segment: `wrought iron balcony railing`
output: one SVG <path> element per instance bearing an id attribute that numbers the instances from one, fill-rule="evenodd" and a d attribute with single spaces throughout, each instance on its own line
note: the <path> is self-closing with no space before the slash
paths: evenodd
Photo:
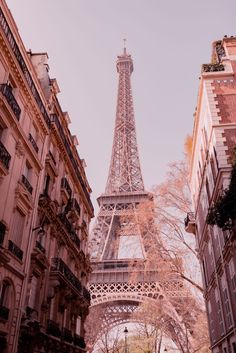
<path id="1" fill-rule="evenodd" d="M 184 220 L 185 228 L 186 232 L 195 234 L 195 228 L 196 224 L 195 220 L 195 216 L 193 212 L 189 212 L 188 211 L 187 216 Z"/>
<path id="2" fill-rule="evenodd" d="M 32 194 L 33 190 L 33 188 L 27 178 L 23 175 L 22 176 L 22 180 L 21 180 L 23 184 L 30 194 Z"/>
<path id="3" fill-rule="evenodd" d="M 10 312 L 9 308 L 8 308 L 4 306 L 0 306 L 0 320 L 3 319 L 5 321 L 7 321 L 9 317 L 9 310 Z"/>
<path id="4" fill-rule="evenodd" d="M 7 169 L 9 169 L 9 165 L 11 158 L 10 154 L 8 152 L 5 147 L 0 140 L 0 160 L 6 168 Z"/>
<path id="5" fill-rule="evenodd" d="M 90 293 L 87 288 L 83 286 L 83 296 L 89 303 L 91 300 L 91 298 Z"/>
<path id="6" fill-rule="evenodd" d="M 65 178 L 67 177 L 63 177 L 61 180 L 61 188 L 66 190 L 69 196 L 70 198 L 72 194 L 72 190 L 69 184 L 67 179 Z"/>
<path id="7" fill-rule="evenodd" d="M 71 224 L 69 220 L 67 219 L 66 215 L 62 213 L 63 214 L 59 214 L 59 217 L 63 225 L 66 229 L 72 241 L 76 244 L 79 249 L 80 247 L 80 239 L 78 237 L 74 228 Z"/>
<path id="8" fill-rule="evenodd" d="M 52 261 L 51 271 L 56 271 L 60 273 L 75 289 L 81 293 L 82 289 L 82 286 L 80 281 L 73 273 L 69 268 L 64 262 L 61 258 L 53 258 Z"/>
<path id="9" fill-rule="evenodd" d="M 21 53 L 14 37 L 1 8 L 0 9 L 0 26 L 5 35 L 9 45 L 10 46 L 15 57 L 19 65 L 21 71 L 29 87 L 38 107 L 42 114 L 46 124 L 50 129 L 50 119 L 47 113 L 43 103 L 29 71 L 23 57 Z"/>
<path id="10" fill-rule="evenodd" d="M 80 336 L 75 334 L 74 337 L 74 345 L 75 345 L 83 349 L 86 348 L 86 345 L 83 337 Z"/>
<path id="11" fill-rule="evenodd" d="M 222 64 L 217 63 L 215 64 L 203 64 L 202 67 L 202 72 L 213 72 L 224 71 L 225 69 L 224 70 L 224 65 Z"/>
<path id="12" fill-rule="evenodd" d="M 61 331 L 59 327 L 59 324 L 58 324 L 52 320 L 48 320 L 47 324 L 46 333 L 55 337 L 60 338 L 61 336 Z"/>
<path id="13" fill-rule="evenodd" d="M 23 259 L 23 251 L 14 243 L 10 240 L 8 242 L 8 250 L 15 256 L 21 260 Z"/>
<path id="14" fill-rule="evenodd" d="M 31 143 L 33 147 L 36 152 L 37 154 L 39 150 L 39 149 L 36 142 L 31 134 L 29 132 L 29 140 Z"/>
<path id="15" fill-rule="evenodd" d="M 2 245 L 4 241 L 6 231 L 6 227 L 4 223 L 0 222 L 0 245 Z"/>
<path id="16" fill-rule="evenodd" d="M 18 104 L 12 92 L 12 87 L 7 84 L 1 84 L 0 86 L 0 90 L 6 99 L 10 107 L 18 121 L 19 121 L 21 112 L 20 106 Z"/>
<path id="17" fill-rule="evenodd" d="M 73 339 L 72 332 L 66 328 L 64 328 L 63 327 L 61 336 L 62 340 L 63 340 L 69 343 L 72 343 L 73 341 Z"/>

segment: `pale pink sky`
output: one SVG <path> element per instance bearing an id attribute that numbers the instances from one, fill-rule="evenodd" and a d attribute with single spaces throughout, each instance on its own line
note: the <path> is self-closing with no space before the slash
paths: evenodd
<path id="1" fill-rule="evenodd" d="M 85 158 L 87 165 L 87 175 L 93 191 L 93 202 L 104 191 L 110 159 L 114 125 L 117 90 L 117 77 L 115 65 L 116 57 L 122 50 L 122 39 L 127 37 L 127 48 L 134 61 L 134 72 L 132 76 L 133 93 L 138 142 L 143 175 L 146 189 L 162 181 L 167 168 L 167 164 L 182 157 L 185 136 L 192 131 L 194 111 L 197 99 L 198 80 L 201 64 L 209 62 L 211 53 L 211 42 L 224 36 L 236 34 L 236 0 L 230 0 L 113 0 L 6 0 L 15 19 L 26 48 L 35 52 L 44 51 L 48 52 L 51 78 L 56 77 L 61 90 L 58 97 L 64 110 L 69 112 L 72 122 L 71 127 L 72 133 L 77 135 L 80 143 L 79 152 L 81 158 Z"/>

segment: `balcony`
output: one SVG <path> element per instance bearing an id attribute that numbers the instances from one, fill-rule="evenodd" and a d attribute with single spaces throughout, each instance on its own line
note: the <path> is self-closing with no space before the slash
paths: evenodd
<path id="1" fill-rule="evenodd" d="M 61 336 L 62 340 L 66 341 L 64 342 L 72 343 L 73 341 L 73 337 L 71 331 L 65 328 L 62 329 L 62 334 Z"/>
<path id="2" fill-rule="evenodd" d="M 5 147 L 0 140 L 0 160 L 8 171 L 9 167 L 9 165 L 11 158 L 10 154 L 8 152 Z"/>
<path id="3" fill-rule="evenodd" d="M 184 220 L 185 227 L 185 231 L 189 233 L 195 234 L 196 229 L 196 225 L 194 213 L 193 212 L 189 212 L 188 211 L 187 216 Z"/>
<path id="4" fill-rule="evenodd" d="M 23 251 L 15 244 L 10 240 L 8 242 L 8 250 L 15 256 L 20 260 L 22 261 L 23 257 Z"/>
<path id="5" fill-rule="evenodd" d="M 9 308 L 8 308 L 4 306 L 0 306 L 0 321 L 3 320 L 3 321 L 7 321 L 9 316 L 9 310 L 10 312 Z"/>
<path id="6" fill-rule="evenodd" d="M 55 337 L 60 338 L 61 336 L 61 331 L 59 327 L 59 326 L 60 325 L 55 322 L 51 320 L 48 320 L 46 331 L 46 333 Z"/>
<path id="7" fill-rule="evenodd" d="M 59 213 L 59 219 L 60 219 L 62 223 L 69 235 L 69 236 L 73 242 L 77 245 L 78 248 L 80 248 L 80 239 L 78 237 L 74 228 L 71 224 L 69 220 L 67 218 L 65 214 L 61 213 L 60 215 Z"/>
<path id="8" fill-rule="evenodd" d="M 64 279 L 72 286 L 78 291 L 79 291 L 81 295 L 82 287 L 80 280 L 72 273 L 72 272 L 62 259 L 58 258 L 53 258 L 52 261 L 51 271 L 54 272 L 59 272 L 63 279 Z"/>
<path id="9" fill-rule="evenodd" d="M 215 63 L 217 64 L 203 64 L 202 67 L 202 73 L 207 72 L 215 72 L 224 71 L 225 69 L 224 70 L 224 66 L 225 65 L 221 64 Z"/>
<path id="10" fill-rule="evenodd" d="M 0 245 L 2 245 L 4 241 L 6 231 L 6 227 L 4 223 L 0 222 Z"/>
<path id="11" fill-rule="evenodd" d="M 90 293 L 87 288 L 83 286 L 82 290 L 83 288 L 83 297 L 90 303 L 91 298 Z"/>
<path id="12" fill-rule="evenodd" d="M 61 189 L 67 190 L 66 191 L 68 195 L 70 199 L 72 194 L 72 189 L 71 189 L 69 184 L 66 178 L 64 176 L 61 180 Z"/>
<path id="13" fill-rule="evenodd" d="M 39 150 L 39 149 L 36 143 L 36 142 L 31 134 L 29 132 L 29 137 L 28 138 L 33 147 L 36 152 L 37 154 Z"/>
<path id="14" fill-rule="evenodd" d="M 0 91 L 1 91 L 3 95 L 6 99 L 14 114 L 18 121 L 19 121 L 21 112 L 21 110 L 12 92 L 12 87 L 7 84 L 1 84 L 0 87 Z"/>
<path id="15" fill-rule="evenodd" d="M 83 349 L 87 348 L 86 347 L 86 345 L 83 337 L 80 336 L 75 334 L 74 339 L 74 345 L 75 345 Z"/>
<path id="16" fill-rule="evenodd" d="M 24 186 L 31 195 L 33 191 L 33 188 L 27 178 L 23 175 L 22 174 L 22 178 L 21 180 Z"/>

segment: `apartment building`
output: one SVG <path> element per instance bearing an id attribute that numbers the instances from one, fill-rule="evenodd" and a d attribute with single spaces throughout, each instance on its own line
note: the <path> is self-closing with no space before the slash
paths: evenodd
<path id="1" fill-rule="evenodd" d="M 213 43 L 211 63 L 203 65 L 200 79 L 197 106 L 194 116 L 193 145 L 190 169 L 190 180 L 194 212 L 188 215 L 185 221 L 187 231 L 195 233 L 204 286 L 204 294 L 208 318 L 212 353 L 236 353 L 236 246 L 235 217 L 232 212 L 233 208 L 224 205 L 226 192 L 228 188 L 227 198 L 236 203 L 236 199 L 232 186 L 235 181 L 232 177 L 232 171 L 235 167 L 236 127 L 236 37 L 226 37 Z"/>
<path id="2" fill-rule="evenodd" d="M 27 52 L 5 1 L 0 0 L 0 218 L 0 351 L 5 353 L 26 352 L 78 352 L 85 351 L 84 332 L 84 324 L 90 302 L 90 296 L 86 287 L 90 266 L 87 247 L 88 229 L 93 210 L 90 198 L 91 190 L 85 174 L 85 163 L 79 156 L 77 150 L 78 140 L 69 130 L 70 116 L 63 112 L 57 97 L 59 90 L 58 82 L 49 76 L 48 57 L 46 53 L 35 53 Z"/>

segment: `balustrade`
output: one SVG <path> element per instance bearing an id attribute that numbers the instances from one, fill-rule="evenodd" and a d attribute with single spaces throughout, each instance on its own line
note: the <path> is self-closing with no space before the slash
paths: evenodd
<path id="1" fill-rule="evenodd" d="M 0 90 L 6 99 L 14 114 L 18 121 L 19 121 L 21 112 L 20 106 L 18 104 L 12 92 L 12 87 L 7 84 L 1 84 L 0 86 Z"/>
<path id="2" fill-rule="evenodd" d="M 8 250 L 14 255 L 21 260 L 23 259 L 23 251 L 14 243 L 10 240 L 8 242 Z"/>
<path id="3" fill-rule="evenodd" d="M 22 180 L 21 180 L 23 184 L 30 194 L 32 194 L 33 190 L 33 188 L 27 178 L 23 175 L 22 176 Z"/>
<path id="4" fill-rule="evenodd" d="M 11 158 L 10 154 L 8 152 L 5 147 L 0 140 L 0 160 L 4 165 L 7 168 L 5 169 L 9 169 L 9 165 Z"/>
<path id="5" fill-rule="evenodd" d="M 37 154 L 39 150 L 39 149 L 36 143 L 36 142 L 31 134 L 29 132 L 29 140 L 31 143 L 33 147 L 36 152 Z"/>

